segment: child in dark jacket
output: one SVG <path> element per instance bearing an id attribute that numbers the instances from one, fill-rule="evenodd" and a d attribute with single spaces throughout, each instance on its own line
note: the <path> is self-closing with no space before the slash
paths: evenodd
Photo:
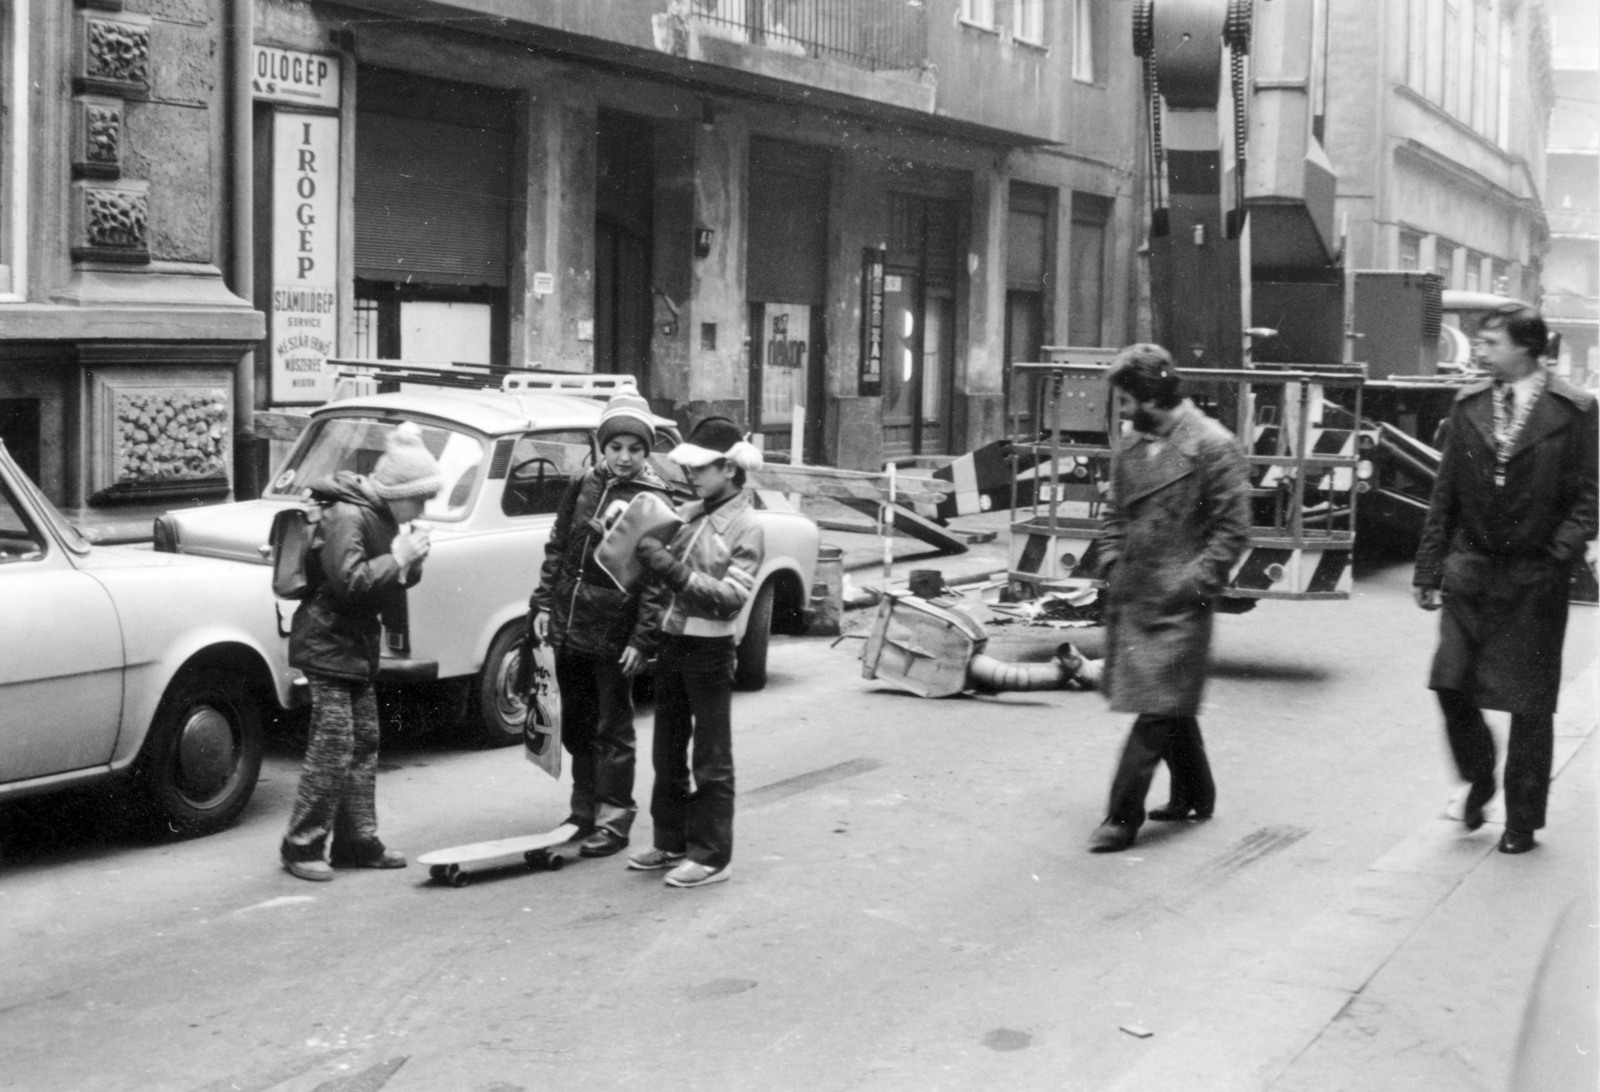
<path id="1" fill-rule="evenodd" d="M 667 486 L 648 461 L 655 439 L 654 419 L 646 402 L 636 395 L 618 394 L 610 400 L 596 432 L 603 463 L 572 483 L 562 501 L 545 552 L 540 581 L 530 600 L 530 628 L 533 638 L 551 643 L 556 655 L 556 677 L 561 696 L 563 745 L 571 757 L 573 784 L 568 822 L 589 833 L 579 851 L 588 858 L 612 855 L 626 846 L 637 809 L 632 794 L 635 769 L 632 681 L 652 655 L 656 638 L 654 619 L 640 609 L 639 588 L 625 589 L 596 561 L 595 552 L 608 530 L 640 493 L 657 492 L 667 505 Z"/>
<path id="2" fill-rule="evenodd" d="M 670 869 L 665 882 L 672 887 L 697 887 L 727 880 L 732 851 L 735 789 L 731 733 L 731 697 L 736 657 L 735 638 L 738 617 L 752 594 L 764 555 L 763 536 L 744 487 L 746 472 L 762 465 L 761 454 L 726 417 L 704 419 L 668 456 L 685 467 L 699 499 L 678 510 L 685 522 L 666 545 L 648 536 L 639 543 L 637 558 L 652 575 L 646 610 L 660 621 L 662 633 L 655 677 L 654 786 L 651 804 L 655 848 L 631 856 L 628 867 L 643 870 Z"/>
<path id="3" fill-rule="evenodd" d="M 333 879 L 327 844 L 332 836 L 332 864 L 344 867 L 397 868 L 407 864 L 404 855 L 386 848 L 378 837 L 375 798 L 379 729 L 374 687 L 380 656 L 381 619 L 403 609 L 405 588 L 418 583 L 430 543 L 425 529 L 400 529 L 410 524 L 442 486 L 441 469 L 424 445 L 417 425 L 406 423 L 392 430 L 370 478 L 345 471 L 311 488 L 313 498 L 326 506 L 313 543 L 319 578 L 293 617 L 289 646 L 289 664 L 306 672 L 312 699 L 311 730 L 295 804 L 279 853 L 286 871 L 313 882 Z"/>

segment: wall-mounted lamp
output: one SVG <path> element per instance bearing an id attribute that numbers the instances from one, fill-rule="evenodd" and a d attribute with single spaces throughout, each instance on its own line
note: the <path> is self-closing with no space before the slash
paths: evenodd
<path id="1" fill-rule="evenodd" d="M 703 101 L 701 105 L 701 126 L 705 131 L 709 132 L 713 129 L 715 122 L 715 109 L 712 103 L 708 101 Z"/>
<path id="2" fill-rule="evenodd" d="M 707 228 L 696 228 L 694 232 L 694 255 L 698 258 L 707 258 L 711 251 L 714 234 L 713 229 Z"/>

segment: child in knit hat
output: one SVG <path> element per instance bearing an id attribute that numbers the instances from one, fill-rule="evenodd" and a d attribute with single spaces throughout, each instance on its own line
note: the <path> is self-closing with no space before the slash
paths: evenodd
<path id="1" fill-rule="evenodd" d="M 415 424 L 405 422 L 386 436 L 385 450 L 368 478 L 346 471 L 311 487 L 311 497 L 324 507 L 314 541 L 314 589 L 293 616 L 289 648 L 289 662 L 307 675 L 312 699 L 311 730 L 297 795 L 280 854 L 285 869 L 299 878 L 316 881 L 333 879 L 331 864 L 342 867 L 397 868 L 407 864 L 404 855 L 385 847 L 376 834 L 375 791 L 379 729 L 374 687 L 379 661 L 383 617 L 396 618 L 404 608 L 405 588 L 418 583 L 430 545 L 426 531 L 409 527 L 443 486 L 442 472 Z"/>
<path id="2" fill-rule="evenodd" d="M 637 808 L 632 793 L 635 769 L 632 681 L 652 655 L 656 638 L 655 620 L 640 610 L 640 588 L 622 586 L 596 561 L 595 552 L 606 532 L 641 494 L 654 492 L 669 506 L 667 486 L 648 461 L 655 441 L 655 419 L 643 397 L 624 393 L 611 397 L 597 430 L 602 462 L 569 485 L 547 543 L 539 584 L 529 600 L 530 645 L 547 640 L 555 651 L 557 683 L 561 694 L 563 745 L 571 756 L 573 784 L 568 822 L 587 834 L 579 853 L 591 857 L 609 856 L 626 847 Z"/>

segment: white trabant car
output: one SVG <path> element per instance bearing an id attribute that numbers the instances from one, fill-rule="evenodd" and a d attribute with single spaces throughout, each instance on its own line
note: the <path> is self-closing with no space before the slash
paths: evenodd
<path id="1" fill-rule="evenodd" d="M 251 799 L 261 764 L 263 714 L 290 701 L 292 678 L 281 653 L 266 574 L 256 567 L 154 553 L 147 548 L 91 545 L 44 497 L 0 445 L 0 803 L 114 778 L 130 779 L 152 820 L 164 829 L 206 834 L 231 824 Z"/>
<path id="2" fill-rule="evenodd" d="M 340 471 L 372 472 L 389 432 L 406 420 L 420 426 L 424 443 L 444 468 L 445 487 L 422 514 L 433 540 L 422 581 L 407 592 L 406 620 L 385 629 L 379 689 L 433 687 L 435 699 L 487 746 L 520 742 L 526 710 L 515 686 L 523 653 L 528 599 L 539 578 L 546 543 L 564 492 L 597 458 L 594 436 L 604 405 L 567 379 L 552 391 L 518 375 L 500 389 L 427 389 L 340 399 L 317 409 L 260 500 L 179 510 L 157 518 L 154 549 L 257 564 L 266 573 L 270 551 L 266 545 L 273 516 L 286 505 L 303 503 L 307 487 Z M 758 493 L 757 517 L 765 533 L 766 554 L 754 594 L 738 619 L 738 686 L 754 690 L 765 684 L 768 634 L 803 633 L 819 542 L 817 524 L 788 505 L 781 495 Z M 673 421 L 657 419 L 662 436 L 654 462 L 674 488 L 685 481 L 680 471 L 660 455 L 678 441 Z M 276 601 L 281 634 L 287 635 L 296 602 Z M 606 390 L 617 389 L 616 377 L 606 376 Z"/>

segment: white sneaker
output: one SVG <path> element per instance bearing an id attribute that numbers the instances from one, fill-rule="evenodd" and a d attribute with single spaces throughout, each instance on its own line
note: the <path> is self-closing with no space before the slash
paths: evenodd
<path id="1" fill-rule="evenodd" d="M 695 861 L 686 860 L 670 871 L 665 879 L 665 885 L 682 888 L 692 888 L 726 881 L 729 877 L 729 866 L 715 869 Z"/>

